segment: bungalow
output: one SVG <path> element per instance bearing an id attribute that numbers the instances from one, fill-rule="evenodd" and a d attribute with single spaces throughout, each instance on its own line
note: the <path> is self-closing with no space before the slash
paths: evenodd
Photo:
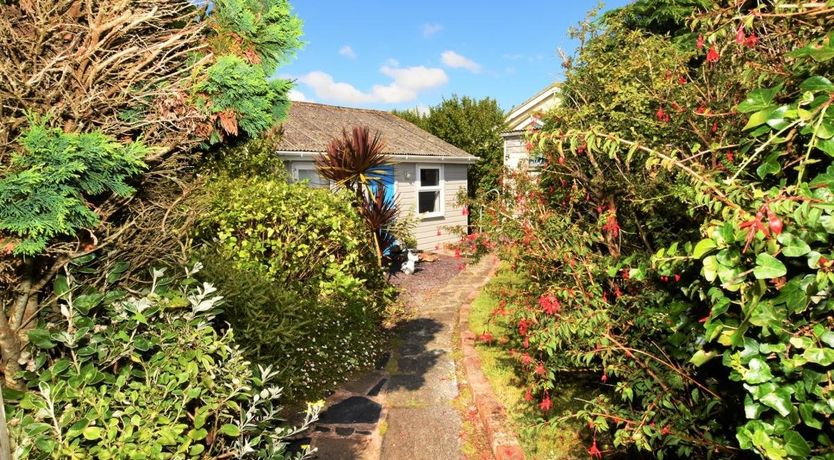
<path id="1" fill-rule="evenodd" d="M 447 244 L 459 239 L 451 230 L 456 227 L 462 230 L 468 223 L 467 213 L 457 201 L 458 194 L 467 194 L 467 167 L 477 162 L 478 158 L 436 137 L 414 125 L 388 112 L 376 110 L 340 107 L 306 102 L 293 102 L 282 128 L 284 133 L 276 152 L 284 161 L 293 180 L 308 180 L 313 187 L 331 187 L 330 183 L 318 175 L 314 163 L 315 157 L 324 153 L 330 140 L 341 135 L 343 129 L 350 129 L 355 126 L 368 126 L 371 130 L 380 132 L 385 144 L 384 152 L 391 162 L 387 191 L 397 200 L 402 213 L 412 213 L 418 220 L 415 232 L 418 250 L 440 250 Z"/>
<path id="2" fill-rule="evenodd" d="M 559 93 L 560 89 L 558 84 L 554 83 L 522 103 L 510 109 L 505 119 L 506 131 L 501 134 L 504 140 L 504 167 L 512 171 L 520 170 L 524 171 L 535 170 L 538 165 L 532 161 L 526 148 L 525 133 L 529 128 L 538 126 L 542 123 L 533 115 L 544 112 L 560 103 Z"/>

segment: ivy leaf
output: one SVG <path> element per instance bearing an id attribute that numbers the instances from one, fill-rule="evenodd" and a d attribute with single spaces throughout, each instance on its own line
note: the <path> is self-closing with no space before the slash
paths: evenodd
<path id="1" fill-rule="evenodd" d="M 760 384 L 772 380 L 773 376 L 767 363 L 763 359 L 756 357 L 750 361 L 748 370 L 744 374 L 744 381 L 751 384 Z"/>
<path id="2" fill-rule="evenodd" d="M 770 89 L 765 88 L 753 90 L 744 101 L 737 106 L 738 112 L 746 113 L 760 111 L 771 106 L 774 98 L 782 88 L 782 84 Z"/>
<path id="3" fill-rule="evenodd" d="M 759 253 L 756 258 L 756 266 L 753 271 L 753 273 L 756 279 L 771 279 L 783 276 L 787 273 L 787 269 L 783 263 L 769 254 L 765 253 Z"/>
<path id="4" fill-rule="evenodd" d="M 805 241 L 800 238 L 795 236 L 789 232 L 785 232 L 778 236 L 778 240 L 783 246 L 782 254 L 788 257 L 797 257 L 802 256 L 810 252 L 811 248 Z"/>
<path id="5" fill-rule="evenodd" d="M 702 240 L 697 243 L 693 250 L 692 257 L 696 259 L 700 259 L 701 258 L 708 253 L 713 249 L 716 248 L 716 244 L 714 240 L 708 238 Z"/>
<path id="6" fill-rule="evenodd" d="M 804 423 L 811 428 L 822 429 L 822 422 L 817 419 L 814 414 L 814 404 L 806 402 L 799 405 L 799 412 Z"/>
<path id="7" fill-rule="evenodd" d="M 823 366 L 827 366 L 834 363 L 834 349 L 824 348 L 807 348 L 801 356 L 809 362 L 819 364 Z"/>
<path id="8" fill-rule="evenodd" d="M 798 433 L 794 431 L 786 431 L 783 435 L 785 442 L 785 447 L 789 455 L 807 459 L 811 452 L 811 447 L 803 437 Z"/>
<path id="9" fill-rule="evenodd" d="M 834 141 L 830 140 L 817 140 L 816 147 L 824 152 L 830 156 L 834 157 Z"/>
<path id="10" fill-rule="evenodd" d="M 759 177 L 763 179 L 770 174 L 778 174 L 781 170 L 781 164 L 777 161 L 778 153 L 774 153 L 767 158 L 764 162 L 757 167 L 756 172 Z"/>
<path id="11" fill-rule="evenodd" d="M 756 127 L 765 123 L 772 118 L 776 111 L 775 107 L 770 106 L 762 110 L 758 111 L 751 115 L 747 123 L 742 130 L 747 130 Z"/>
<path id="12" fill-rule="evenodd" d="M 800 89 L 804 91 L 822 91 L 829 92 L 834 91 L 834 84 L 828 79 L 824 77 L 820 76 L 813 76 L 808 78 L 800 84 Z"/>
<path id="13" fill-rule="evenodd" d="M 772 392 L 766 394 L 759 400 L 764 404 L 776 410 L 781 416 L 785 417 L 789 415 L 791 411 L 791 395 L 789 389 L 785 387 L 778 387 Z"/>

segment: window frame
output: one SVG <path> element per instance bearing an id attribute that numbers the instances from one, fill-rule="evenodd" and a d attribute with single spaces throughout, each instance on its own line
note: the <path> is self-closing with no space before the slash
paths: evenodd
<path id="1" fill-rule="evenodd" d="M 418 217 L 422 220 L 428 219 L 441 218 L 445 216 L 445 176 L 444 165 L 440 164 L 416 164 L 415 191 L 416 208 Z M 424 213 L 419 213 L 420 203 L 420 192 L 439 192 L 439 209 L 434 212 Z M 439 174 L 437 186 L 423 186 L 421 183 L 421 169 L 437 169 Z"/>
<path id="2" fill-rule="evenodd" d="M 293 162 L 292 167 L 292 176 L 295 183 L 299 182 L 304 179 L 300 179 L 299 175 L 299 171 L 303 170 L 308 171 L 312 170 L 318 175 L 317 169 L 314 162 Z M 332 182 L 319 175 L 327 184 L 318 185 L 308 182 L 308 186 L 313 188 L 332 189 Z"/>

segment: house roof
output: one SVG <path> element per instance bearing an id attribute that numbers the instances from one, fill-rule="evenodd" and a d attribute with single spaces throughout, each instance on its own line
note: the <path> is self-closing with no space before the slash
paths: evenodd
<path id="1" fill-rule="evenodd" d="M 446 159 L 467 162 L 476 162 L 477 158 L 431 134 L 411 123 L 389 112 L 377 110 L 343 107 L 306 102 L 294 101 L 291 105 L 288 116 L 282 127 L 283 131 L 282 138 L 277 148 L 278 154 L 324 153 L 331 139 L 342 134 L 343 129 L 350 129 L 355 126 L 367 126 L 373 131 L 380 131 L 385 144 L 384 153 L 398 157 L 424 157 L 428 160 L 439 161 Z"/>
<path id="2" fill-rule="evenodd" d="M 532 116 L 535 112 L 547 110 L 558 103 L 558 94 L 560 90 L 560 83 L 553 83 L 540 91 L 525 101 L 509 110 L 505 119 L 506 124 L 509 129 L 507 132 L 522 131 L 532 122 Z"/>

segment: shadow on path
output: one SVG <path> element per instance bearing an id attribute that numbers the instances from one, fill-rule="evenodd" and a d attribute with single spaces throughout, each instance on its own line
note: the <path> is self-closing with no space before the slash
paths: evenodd
<path id="1" fill-rule="evenodd" d="M 404 323 L 397 328 L 397 338 L 394 349 L 395 354 L 392 358 L 393 362 L 389 363 L 388 370 L 392 374 L 386 390 L 389 392 L 401 390 L 418 390 L 425 385 L 426 375 L 438 362 L 441 357 L 447 353 L 443 349 L 428 349 L 428 346 L 443 329 L 444 325 L 436 320 L 427 318 L 417 318 Z"/>

